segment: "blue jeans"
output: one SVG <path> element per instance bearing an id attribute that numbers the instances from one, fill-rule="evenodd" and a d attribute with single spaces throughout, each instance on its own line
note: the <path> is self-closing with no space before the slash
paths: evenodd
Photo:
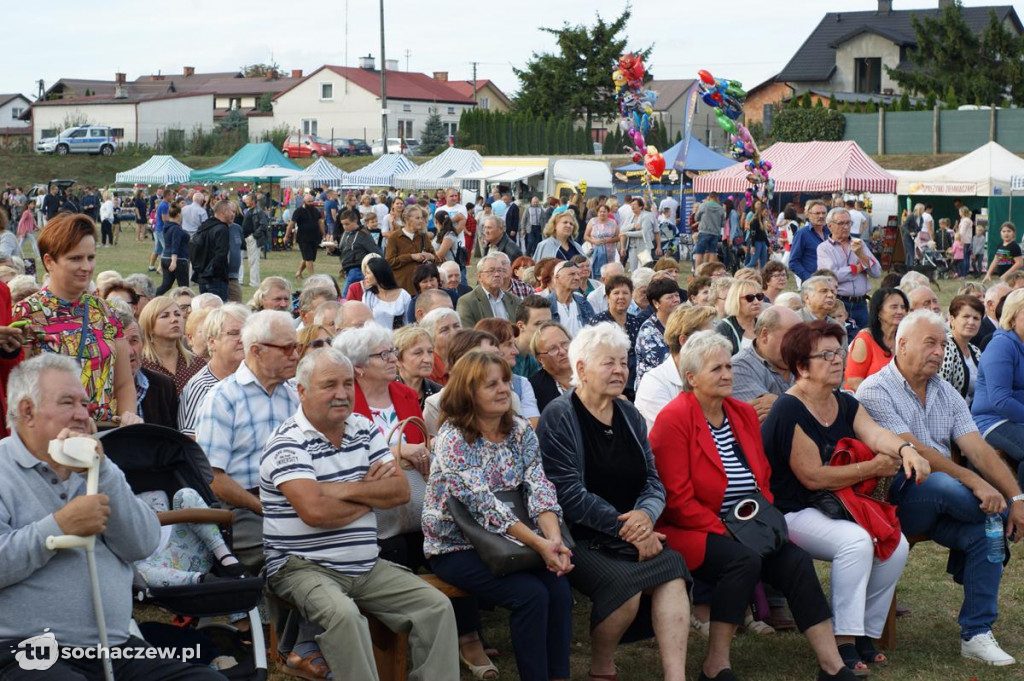
<path id="1" fill-rule="evenodd" d="M 714 234 L 704 233 L 698 233 L 696 244 L 694 250 L 694 255 L 706 254 L 717 255 L 718 244 L 721 240 L 720 236 Z"/>
<path id="2" fill-rule="evenodd" d="M 213 293 L 219 296 L 224 303 L 228 302 L 228 282 L 224 281 L 219 281 L 215 282 L 200 282 L 199 287 L 200 293 Z"/>
<path id="3" fill-rule="evenodd" d="M 481 599 L 494 603 L 511 611 L 509 625 L 512 642 L 521 681 L 547 681 L 553 678 L 570 678 L 569 658 L 572 635 L 572 593 L 567 577 L 558 577 L 544 569 L 517 573 L 495 578 L 474 549 L 431 557 L 429 561 L 433 572 L 442 579 Z"/>
<path id="4" fill-rule="evenodd" d="M 763 268 L 768 262 L 767 242 L 754 242 L 749 245 L 750 253 L 746 262 L 745 266 L 749 268 L 752 267 Z"/>
<path id="5" fill-rule="evenodd" d="M 845 301 L 841 301 L 846 309 L 848 316 L 856 322 L 858 329 L 864 329 L 869 327 L 869 321 L 868 308 L 866 303 L 862 298 L 858 302 L 852 303 Z"/>
<path id="6" fill-rule="evenodd" d="M 990 631 L 998 615 L 997 599 L 1004 565 L 988 562 L 985 532 L 985 514 L 979 507 L 979 501 L 969 489 L 947 473 L 933 473 L 920 485 L 909 482 L 901 475 L 895 476 L 891 498 L 898 508 L 898 515 L 905 536 L 927 533 L 932 540 L 945 547 L 962 551 L 966 554 L 963 576 L 964 599 L 958 618 L 962 638 L 966 639 Z"/>
<path id="7" fill-rule="evenodd" d="M 970 266 L 972 254 L 972 244 L 968 243 L 963 244 L 964 252 L 964 257 L 960 265 L 960 271 L 959 273 L 961 277 L 967 277 L 971 268 Z"/>
<path id="8" fill-rule="evenodd" d="M 1019 485 L 1024 481 L 1024 446 L 1024 427 L 1011 421 L 1006 421 L 989 432 L 985 437 L 986 442 L 994 448 L 1002 451 L 1009 457 L 1017 462 L 1017 475 Z"/>
<path id="9" fill-rule="evenodd" d="M 154 231 L 154 253 L 159 256 L 163 254 L 165 245 L 164 238 L 164 231 Z"/>
<path id="10" fill-rule="evenodd" d="M 348 288 L 352 284 L 363 280 L 364 276 L 360 267 L 355 267 L 347 270 L 345 282 L 342 294 L 343 296 L 347 295 Z"/>

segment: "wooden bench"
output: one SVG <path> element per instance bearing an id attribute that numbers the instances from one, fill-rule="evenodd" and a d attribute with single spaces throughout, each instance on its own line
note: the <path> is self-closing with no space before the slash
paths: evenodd
<path id="1" fill-rule="evenodd" d="M 372 644 L 375 663 L 380 681 L 405 681 L 407 677 L 408 653 L 408 634 L 404 632 L 394 632 L 371 614 L 360 608 L 360 611 L 367 620 Z M 469 594 L 431 574 L 418 575 L 423 581 L 432 586 L 449 598 L 465 597 Z M 270 657 L 276 659 L 277 642 L 275 629 L 271 624 L 269 640 Z M 295 610 L 295 606 L 272 593 L 267 589 L 267 598 L 273 600 L 282 608 Z"/>

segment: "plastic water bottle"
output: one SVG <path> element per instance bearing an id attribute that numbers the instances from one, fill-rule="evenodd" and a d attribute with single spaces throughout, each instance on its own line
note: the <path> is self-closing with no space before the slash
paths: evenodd
<path id="1" fill-rule="evenodd" d="M 1002 564 L 1004 559 L 1004 549 L 1003 524 L 1001 516 L 995 514 L 991 514 L 986 517 L 985 528 L 985 532 L 988 548 L 987 553 L 988 561 L 992 563 Z"/>

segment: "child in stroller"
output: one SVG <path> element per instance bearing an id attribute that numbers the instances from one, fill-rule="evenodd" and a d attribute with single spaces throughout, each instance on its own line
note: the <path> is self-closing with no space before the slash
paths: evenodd
<path id="1" fill-rule="evenodd" d="M 930 269 L 934 272 L 934 278 L 938 279 L 943 278 L 948 278 L 950 275 L 950 264 L 948 259 L 937 249 L 934 241 L 931 241 L 923 247 L 919 263 L 923 268 Z"/>
<path id="2" fill-rule="evenodd" d="M 136 568 L 147 585 L 163 587 L 202 583 L 220 578 L 236 579 L 245 575 L 242 565 L 229 549 L 217 526 L 211 523 L 178 523 L 173 525 L 161 527 L 161 540 L 157 549 L 151 556 L 135 563 Z M 173 510 L 209 508 L 195 489 L 184 487 L 174 493 Z M 161 490 L 144 491 L 137 496 L 158 513 L 169 511 L 167 494 Z"/>

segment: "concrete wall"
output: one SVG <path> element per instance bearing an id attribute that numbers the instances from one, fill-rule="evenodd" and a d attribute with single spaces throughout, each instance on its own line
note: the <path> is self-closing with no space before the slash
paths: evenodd
<path id="1" fill-rule="evenodd" d="M 364 139 L 368 142 L 381 137 L 381 102 L 376 95 L 352 83 L 329 69 L 318 72 L 274 101 L 274 115 L 271 123 L 261 122 L 260 130 L 285 125 L 295 130 L 301 130 L 303 119 L 317 120 L 318 135 L 323 138 L 346 137 Z M 389 99 L 388 137 L 398 137 L 398 121 L 412 120 L 412 138 L 420 138 L 431 109 L 436 107 L 443 123 L 458 123 L 463 110 L 473 109 L 473 105 L 438 103 Z M 333 83 L 333 100 L 320 100 L 321 83 Z"/>
<path id="2" fill-rule="evenodd" d="M 16 98 L 0 107 L 0 127 L 23 128 L 29 127 L 32 123 L 20 119 L 13 116 L 13 109 L 17 108 L 23 111 L 29 108 L 30 104 L 28 101 L 20 98 Z"/>
<path id="3" fill-rule="evenodd" d="M 64 122 L 67 117 L 87 120 L 89 124 L 110 126 L 110 127 L 124 129 L 124 137 L 118 142 L 136 142 L 136 112 L 134 103 L 122 103 L 124 104 L 66 105 L 46 105 L 33 108 L 33 146 L 42 137 L 42 133 L 50 128 L 61 132 L 65 127 Z"/>
<path id="4" fill-rule="evenodd" d="M 836 68 L 830 86 L 832 92 L 855 92 L 855 59 L 860 58 L 880 58 L 882 66 L 881 81 L 881 90 L 892 89 L 897 95 L 902 92 L 898 84 L 888 76 L 884 66 L 894 67 L 900 63 L 900 47 L 887 39 L 872 33 L 864 33 L 838 46 L 836 53 Z"/>
<path id="5" fill-rule="evenodd" d="M 779 106 L 784 99 L 788 99 L 792 93 L 792 88 L 785 82 L 775 82 L 767 85 L 756 92 L 749 94 L 744 103 L 745 122 L 748 126 L 754 123 L 763 123 L 765 106 Z"/>
<path id="6" fill-rule="evenodd" d="M 187 97 L 142 102 L 138 104 L 139 118 L 139 129 L 137 142 L 141 144 L 154 144 L 165 135 L 168 129 L 183 130 L 186 140 L 197 127 L 208 131 L 213 129 L 213 94 L 206 94 Z"/>

